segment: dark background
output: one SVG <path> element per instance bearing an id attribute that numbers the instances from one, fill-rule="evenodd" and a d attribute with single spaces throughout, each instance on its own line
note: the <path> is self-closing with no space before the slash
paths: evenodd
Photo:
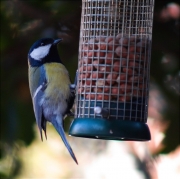
<path id="1" fill-rule="evenodd" d="M 23 141 L 27 146 L 33 141 L 34 137 L 33 126 L 35 122 L 28 84 L 28 77 L 27 54 L 30 47 L 37 39 L 48 36 L 54 38 L 62 37 L 64 40 L 59 46 L 59 52 L 63 61 L 69 72 L 72 79 L 74 79 L 75 72 L 77 68 L 79 38 L 81 7 L 81 1 L 39 1 L 35 0 L 23 1 L 14 0 L 10 1 L 1 1 L 1 28 L 0 26 L 1 34 L 1 106 L 0 130 L 1 132 L 1 159 L 6 151 L 4 150 L 7 146 L 9 147 L 13 146 L 16 141 Z M 171 1 L 165 0 L 160 1 L 156 0 L 155 5 L 154 14 L 153 33 L 151 67 L 151 82 L 157 86 L 161 93 L 166 103 L 166 107 L 161 110 L 164 119 L 170 122 L 169 127 L 166 132 L 166 137 L 164 143 L 166 146 L 162 152 L 165 153 L 169 152 L 175 149 L 180 142 L 179 101 L 180 88 L 179 49 L 179 31 L 180 29 L 179 18 L 175 18 L 170 15 L 165 18 L 162 15 L 162 11 L 166 9 L 168 3 L 171 3 Z M 173 1 L 174 2 L 178 3 L 178 1 Z"/>

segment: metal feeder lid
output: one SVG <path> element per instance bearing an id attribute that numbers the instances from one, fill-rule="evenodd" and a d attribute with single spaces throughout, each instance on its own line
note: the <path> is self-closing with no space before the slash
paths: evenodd
<path id="1" fill-rule="evenodd" d="M 75 118 L 70 127 L 69 131 L 69 135 L 75 136 L 77 137 L 92 138 L 96 139 L 115 140 L 136 141 L 147 141 L 151 139 L 151 137 L 149 129 L 146 123 L 134 121 L 122 120 L 112 120 L 97 118 Z"/>

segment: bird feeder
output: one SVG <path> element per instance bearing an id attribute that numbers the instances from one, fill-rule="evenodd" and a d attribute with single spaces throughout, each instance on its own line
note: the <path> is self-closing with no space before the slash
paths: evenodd
<path id="1" fill-rule="evenodd" d="M 70 127 L 69 134 L 74 136 L 81 137 L 112 140 L 126 140 L 143 141 L 150 140 L 150 133 L 147 125 L 148 107 L 149 79 L 151 51 L 153 15 L 154 0 L 146 0 L 142 1 L 132 0 L 82 0 L 82 10 L 79 49 L 78 74 L 76 91 L 75 110 L 75 118 Z"/>

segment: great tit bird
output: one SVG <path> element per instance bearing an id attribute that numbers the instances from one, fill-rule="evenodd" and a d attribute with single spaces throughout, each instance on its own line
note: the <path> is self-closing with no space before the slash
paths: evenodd
<path id="1" fill-rule="evenodd" d="M 37 124 L 40 132 L 41 138 L 43 141 L 42 132 L 43 129 L 44 133 L 47 140 L 46 131 L 46 123 L 47 121 L 53 124 L 53 125 L 61 137 L 70 154 L 76 163 L 78 164 L 77 160 L 67 140 L 63 127 L 63 122 L 65 115 L 71 113 L 70 110 L 73 105 L 75 97 L 75 93 L 72 89 L 72 87 L 70 79 L 69 74 L 67 70 L 63 64 L 58 54 L 57 45 L 62 39 L 54 40 L 50 38 L 44 38 L 35 42 L 30 49 L 28 55 L 28 62 L 29 70 L 28 68 L 29 76 L 29 84 L 31 96 L 32 97 L 33 107 Z"/>

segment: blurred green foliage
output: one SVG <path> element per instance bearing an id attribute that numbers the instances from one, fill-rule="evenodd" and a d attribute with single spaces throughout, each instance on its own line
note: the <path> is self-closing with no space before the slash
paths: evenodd
<path id="1" fill-rule="evenodd" d="M 1 1 L 1 29 L 0 27 L 1 33 L 1 43 L 0 47 L 1 55 L 1 116 L 0 120 L 1 140 L 1 151 L 5 149 L 4 145 L 12 146 L 17 141 L 23 141 L 26 145 L 30 144 L 34 137 L 33 126 L 35 122 L 31 100 L 28 87 L 27 60 L 27 54 L 29 49 L 33 42 L 42 37 L 49 37 L 56 38 L 61 37 L 65 40 L 59 45 L 59 50 L 63 61 L 70 73 L 71 78 L 74 79 L 75 73 L 77 67 L 79 35 L 81 11 L 81 1 L 40 1 L 34 0 L 24 1 L 14 0 L 8 1 Z M 167 105 L 166 109 L 163 113 L 165 119 L 170 121 L 170 126 L 168 129 L 165 143 L 166 147 L 164 152 L 172 151 L 179 143 L 179 88 L 175 86 L 179 81 L 179 28 L 180 26 L 179 19 L 171 19 L 164 21 L 159 18 L 160 11 L 170 2 L 169 0 L 163 1 L 159 1 L 155 1 L 153 35 L 151 70 L 151 81 L 157 85 L 165 98 Z M 163 56 L 169 56 L 172 58 L 166 63 L 162 63 Z M 167 77 L 171 77 L 171 81 L 168 81 Z M 5 152 L 1 152 L 1 158 L 4 153 Z M 2 173 L 0 177 L 5 178 Z"/>

